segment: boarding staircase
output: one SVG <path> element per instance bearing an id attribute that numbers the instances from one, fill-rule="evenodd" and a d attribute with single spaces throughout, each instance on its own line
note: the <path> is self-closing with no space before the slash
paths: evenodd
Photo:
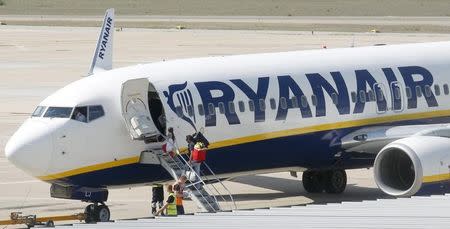
<path id="1" fill-rule="evenodd" d="M 162 150 L 162 143 L 157 144 L 153 143 L 148 145 L 148 149 L 143 152 L 151 153 L 157 157 L 160 163 L 172 177 L 174 180 L 178 180 L 179 176 L 186 175 L 189 170 L 191 174 L 189 177 L 195 176 L 196 180 L 186 185 L 185 191 L 188 195 L 196 204 L 202 212 L 219 212 L 225 210 L 219 202 L 218 197 L 222 203 L 227 203 L 227 210 L 237 209 L 233 197 L 228 189 L 218 177 L 214 173 L 205 161 L 202 163 L 202 167 L 206 169 L 209 175 L 206 175 L 202 170 L 200 174 L 197 174 L 188 161 L 180 153 L 178 147 L 176 147 L 176 155 L 172 157 L 172 156 Z M 224 196 L 216 186 L 220 186 L 224 192 L 228 192 Z M 228 198 L 223 197 L 226 195 Z"/>

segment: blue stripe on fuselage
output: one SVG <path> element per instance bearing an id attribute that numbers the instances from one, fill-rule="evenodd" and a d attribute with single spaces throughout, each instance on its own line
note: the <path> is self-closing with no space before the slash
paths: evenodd
<path id="1" fill-rule="evenodd" d="M 334 165 L 336 161 L 334 155 L 342 150 L 340 147 L 340 139 L 349 133 L 368 126 L 355 127 L 335 130 L 331 130 L 292 136 L 283 137 L 253 142 L 213 149 L 208 150 L 207 162 L 216 174 L 233 173 L 267 169 L 272 169 L 297 166 L 307 168 L 326 168 Z M 160 165 L 142 164 L 135 163 L 91 172 L 72 176 L 57 180 L 53 180 L 48 182 L 64 183 L 79 186 L 94 187 L 115 186 L 168 181 L 172 179 L 169 174 Z M 430 118 L 418 120 L 402 121 L 391 123 L 385 123 L 382 125 L 390 125 L 394 126 L 445 123 L 450 122 L 450 117 L 441 117 L 437 118 Z M 351 158 L 347 158 L 338 165 L 347 168 L 364 168 L 372 166 L 373 160 L 363 160 Z"/>

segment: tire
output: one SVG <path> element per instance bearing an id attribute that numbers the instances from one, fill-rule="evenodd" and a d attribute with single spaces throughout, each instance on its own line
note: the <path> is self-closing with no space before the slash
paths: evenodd
<path id="1" fill-rule="evenodd" d="M 97 216 L 97 222 L 109 222 L 110 220 L 110 212 L 109 208 L 105 205 L 101 204 L 103 205 L 99 205 L 96 210 Z"/>
<path id="2" fill-rule="evenodd" d="M 85 208 L 85 212 L 84 212 L 86 216 L 85 221 L 85 223 L 91 224 L 92 223 L 97 223 L 96 208 L 94 204 L 90 204 Z"/>
<path id="3" fill-rule="evenodd" d="M 304 189 L 309 193 L 320 193 L 324 190 L 323 183 L 322 173 L 319 171 L 304 171 L 302 175 L 302 181 Z"/>
<path id="4" fill-rule="evenodd" d="M 45 227 L 51 227 L 51 228 L 55 227 L 55 225 L 53 221 L 51 220 L 50 220 L 46 222 Z"/>
<path id="5" fill-rule="evenodd" d="M 325 172 L 325 184 L 324 188 L 327 193 L 334 194 L 338 194 L 342 193 L 345 189 L 347 184 L 347 176 L 345 170 L 337 169 L 339 170 L 333 170 Z"/>

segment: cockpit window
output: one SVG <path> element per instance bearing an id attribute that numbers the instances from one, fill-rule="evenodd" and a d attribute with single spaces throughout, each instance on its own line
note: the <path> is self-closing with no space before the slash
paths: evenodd
<path id="1" fill-rule="evenodd" d="M 46 108 L 47 107 L 42 106 L 38 106 L 34 111 L 31 116 L 34 117 L 41 117 Z"/>
<path id="2" fill-rule="evenodd" d="M 71 107 L 49 107 L 46 112 L 45 111 L 44 117 L 55 118 L 69 118 L 71 113 L 72 113 L 73 108 Z"/>
<path id="3" fill-rule="evenodd" d="M 71 119 L 78 120 L 76 121 L 84 122 L 86 123 L 88 119 L 87 107 L 85 106 L 83 107 L 76 107 L 72 115 Z"/>
<path id="4" fill-rule="evenodd" d="M 89 121 L 92 121 L 101 117 L 104 116 L 104 111 L 102 106 L 89 106 Z"/>
<path id="5" fill-rule="evenodd" d="M 98 105 L 92 105 L 94 106 L 89 106 L 75 107 L 75 109 L 72 115 L 71 119 L 85 123 L 90 122 L 97 119 L 101 117 L 105 114 L 102 106 Z"/>

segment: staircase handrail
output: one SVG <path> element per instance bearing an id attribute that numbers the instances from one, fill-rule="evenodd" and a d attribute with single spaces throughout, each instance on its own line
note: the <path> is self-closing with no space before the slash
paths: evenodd
<path id="1" fill-rule="evenodd" d="M 188 166 L 189 170 L 190 171 L 194 173 L 197 180 L 201 182 L 203 185 L 203 187 L 205 187 L 211 192 L 213 191 L 209 188 L 201 177 L 200 174 L 197 173 L 190 164 L 190 163 L 186 161 L 182 155 L 181 155 L 179 150 L 177 146 L 175 144 L 176 151 L 177 153 L 184 163 L 185 166 Z M 212 207 L 208 200 L 204 197 L 200 190 L 194 185 L 190 184 L 192 185 L 188 185 L 187 187 L 193 186 L 197 191 L 199 191 L 203 198 L 212 208 L 212 209 L 216 209 L 213 207 Z M 215 195 L 212 195 L 213 198 L 218 207 L 221 208 L 219 203 Z M 219 194 L 220 196 L 220 193 Z"/>
<path id="2" fill-rule="evenodd" d="M 211 208 L 211 209 L 215 210 L 215 209 L 208 200 L 198 188 L 194 185 L 193 187 L 199 192 L 202 198 L 203 199 L 204 199 L 207 204 L 208 202 L 208 204 Z M 175 159 L 176 158 L 174 158 L 169 155 L 168 155 L 173 162 L 175 162 L 174 164 L 178 167 L 181 171 L 186 169 L 187 168 L 183 168 L 179 166 L 178 161 L 177 163 Z M 201 182 L 205 185 L 204 181 L 201 179 L 199 179 L 199 182 Z M 189 187 L 192 185 L 188 185 L 185 187 Z M 218 205 L 217 199 L 215 199 L 215 200 Z M 185 166 L 187 165 L 185 164 L 184 164 Z"/>
<path id="3" fill-rule="evenodd" d="M 237 209 L 237 206 L 233 197 L 230 191 L 216 175 L 206 162 L 203 162 L 206 167 L 213 176 L 215 180 L 217 180 L 226 191 L 228 194 L 233 205 L 234 209 Z"/>
<path id="4" fill-rule="evenodd" d="M 228 194 L 232 203 L 231 208 L 232 209 L 237 209 L 237 207 L 233 197 L 232 196 L 231 192 L 229 190 L 223 183 L 216 175 L 212 170 L 206 163 L 204 160 L 204 162 L 201 162 L 206 165 L 207 169 L 211 172 L 211 174 L 217 182 L 221 184 L 225 189 L 226 192 L 228 192 Z M 194 172 L 196 176 L 196 177 L 200 177 L 201 181 L 201 174 L 197 174 L 197 172 L 191 167 L 189 162 L 186 161 L 180 152 L 179 149 L 178 145 L 175 143 L 174 143 L 177 153 L 184 162 L 189 166 L 190 170 Z M 211 184 L 211 187 L 215 190 L 215 194 L 216 192 L 226 204 L 227 203 L 230 202 L 223 197 L 223 196 L 217 189 L 214 185 L 215 184 Z M 216 200 L 217 202 L 215 195 L 213 195 Z M 210 191 L 212 190 L 208 188 Z M 217 204 L 219 204 L 218 201 Z"/>

